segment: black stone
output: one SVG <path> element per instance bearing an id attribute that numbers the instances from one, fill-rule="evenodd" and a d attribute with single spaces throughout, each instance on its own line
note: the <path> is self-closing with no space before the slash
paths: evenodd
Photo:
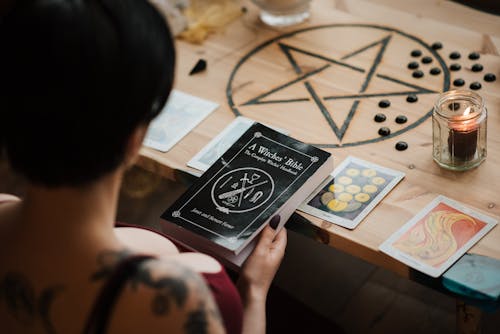
<path id="1" fill-rule="evenodd" d="M 471 87 L 469 88 L 473 90 L 477 90 L 481 89 L 482 86 L 481 83 L 477 82 L 472 82 L 474 83 L 471 83 L 469 87 Z"/>
<path id="2" fill-rule="evenodd" d="M 189 74 L 190 75 L 192 75 L 201 72 L 205 70 L 207 66 L 207 64 L 206 60 L 202 59 L 199 59 L 198 61 L 192 69 Z"/>
<path id="3" fill-rule="evenodd" d="M 391 132 L 389 128 L 387 127 L 381 127 L 378 132 L 378 134 L 382 136 L 386 136 L 390 135 Z"/>
<path id="4" fill-rule="evenodd" d="M 388 108 L 391 104 L 389 100 L 380 100 L 378 106 L 381 108 Z"/>
<path id="5" fill-rule="evenodd" d="M 480 54 L 477 52 L 471 52 L 468 57 L 468 58 L 472 60 L 476 60 L 480 58 Z"/>
<path id="6" fill-rule="evenodd" d="M 407 96 L 406 101 L 410 103 L 414 103 L 418 101 L 418 99 L 417 95 L 413 94 L 411 94 Z"/>
<path id="7" fill-rule="evenodd" d="M 425 75 L 424 74 L 421 70 L 417 70 L 413 72 L 412 75 L 415 78 L 421 78 Z"/>
<path id="8" fill-rule="evenodd" d="M 403 151 L 407 149 L 408 148 L 408 144 L 407 143 L 403 141 L 398 141 L 400 142 L 397 142 L 395 146 L 396 150 L 401 151 Z"/>
<path id="9" fill-rule="evenodd" d="M 430 72 L 431 75 L 437 75 L 441 73 L 441 72 L 440 68 L 435 67 L 431 69 Z"/>
<path id="10" fill-rule="evenodd" d="M 423 62 L 421 63 L 428 64 L 432 62 L 432 57 L 426 56 L 424 57 L 423 57 L 421 61 Z"/>
<path id="11" fill-rule="evenodd" d="M 463 79 L 459 78 L 457 80 L 456 78 L 453 82 L 453 85 L 459 87 L 463 86 L 465 85 L 465 81 Z"/>
<path id="12" fill-rule="evenodd" d="M 457 102 L 452 102 L 454 103 L 450 103 L 448 106 L 449 109 L 453 111 L 458 110 L 460 108 L 460 104 Z"/>
<path id="13" fill-rule="evenodd" d="M 431 45 L 432 49 L 437 50 L 441 49 L 443 46 L 441 42 L 436 42 Z"/>
<path id="14" fill-rule="evenodd" d="M 449 58 L 452 59 L 458 59 L 462 56 L 461 55 L 459 52 L 455 51 L 451 53 L 450 52 Z"/>
<path id="15" fill-rule="evenodd" d="M 419 63 L 414 61 L 407 64 L 409 65 L 407 67 L 410 69 L 417 69 L 419 67 Z"/>
<path id="16" fill-rule="evenodd" d="M 491 73 L 487 73 L 486 75 L 485 73 L 484 80 L 487 82 L 492 82 L 496 80 L 496 78 L 495 74 Z"/>
<path id="17" fill-rule="evenodd" d="M 452 64 L 451 64 L 449 68 L 450 68 L 451 71 L 459 71 L 461 69 L 461 65 L 456 63 Z"/>
<path id="18" fill-rule="evenodd" d="M 473 72 L 481 72 L 483 69 L 483 65 L 479 64 L 474 64 L 471 69 L 472 69 Z"/>
<path id="19" fill-rule="evenodd" d="M 403 124 L 407 122 L 407 117 L 403 115 L 399 115 L 395 118 L 395 122 L 399 124 Z"/>
<path id="20" fill-rule="evenodd" d="M 411 56 L 414 57 L 420 57 L 422 54 L 423 53 L 419 50 L 414 50 L 411 52 Z"/>
<path id="21" fill-rule="evenodd" d="M 375 122 L 379 122 L 377 123 L 383 122 L 387 119 L 386 118 L 385 114 L 381 113 L 377 113 L 379 114 L 376 114 L 374 118 Z"/>

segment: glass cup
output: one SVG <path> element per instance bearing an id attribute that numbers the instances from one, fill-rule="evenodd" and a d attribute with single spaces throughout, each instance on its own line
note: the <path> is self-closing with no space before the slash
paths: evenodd
<path id="1" fill-rule="evenodd" d="M 310 0 L 252 0 L 260 9 L 260 19 L 269 26 L 278 27 L 282 27 L 300 23 L 310 17 Z"/>
<path id="2" fill-rule="evenodd" d="M 441 94 L 433 109 L 433 159 L 443 168 L 454 170 L 467 170 L 478 166 L 481 162 L 485 160 L 487 153 L 486 141 L 487 127 L 487 112 L 482 97 L 472 91 L 460 90 L 453 90 Z"/>

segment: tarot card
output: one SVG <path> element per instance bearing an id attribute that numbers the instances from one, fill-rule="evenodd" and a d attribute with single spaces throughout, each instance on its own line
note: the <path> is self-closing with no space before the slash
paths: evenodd
<path id="1" fill-rule="evenodd" d="M 349 229 L 354 229 L 406 174 L 387 168 L 353 157 L 349 156 L 335 169 L 328 179 L 325 180 L 320 187 L 304 201 L 298 209 L 302 211 Z"/>
<path id="2" fill-rule="evenodd" d="M 219 106 L 217 103 L 196 97 L 177 90 L 173 90 L 164 108 L 158 116 L 152 121 L 145 138 L 144 145 L 153 148 L 162 152 L 166 152 L 169 150 L 204 119 Z"/>
<path id="3" fill-rule="evenodd" d="M 415 216 L 411 219 L 380 246 L 380 250 L 413 268 L 433 277 L 438 277 L 496 225 L 497 221 L 491 217 L 484 215 L 457 202 L 443 196 L 438 196 Z"/>
<path id="4" fill-rule="evenodd" d="M 227 151 L 245 131 L 253 125 L 255 121 L 245 117 L 239 116 L 234 120 L 221 132 L 215 137 L 200 151 L 186 164 L 189 166 L 204 171 L 205 171 Z M 268 126 L 271 128 L 281 133 L 288 135 L 288 131 L 279 128 Z"/>

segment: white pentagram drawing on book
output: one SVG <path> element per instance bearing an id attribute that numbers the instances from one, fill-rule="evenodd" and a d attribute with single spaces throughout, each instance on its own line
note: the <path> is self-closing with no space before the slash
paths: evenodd
<path id="1" fill-rule="evenodd" d="M 315 147 L 301 142 L 278 132 L 259 123 L 255 123 L 170 207 L 162 215 L 162 230 L 176 241 L 191 249 L 207 253 L 217 258 L 227 265 L 237 270 L 254 247 L 254 239 L 275 214 L 280 214 L 281 218 L 279 230 L 299 205 L 328 175 L 333 169 L 333 159 L 331 154 Z"/>

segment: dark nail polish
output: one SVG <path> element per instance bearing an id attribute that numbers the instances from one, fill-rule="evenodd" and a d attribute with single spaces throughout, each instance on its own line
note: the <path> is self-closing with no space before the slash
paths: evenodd
<path id="1" fill-rule="evenodd" d="M 271 228 L 276 229 L 278 227 L 280 220 L 280 216 L 279 214 L 274 216 L 271 219 L 269 224 Z"/>

